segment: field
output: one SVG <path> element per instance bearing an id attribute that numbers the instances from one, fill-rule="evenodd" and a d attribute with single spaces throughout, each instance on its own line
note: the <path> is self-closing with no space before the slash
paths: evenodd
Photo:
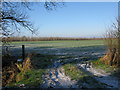
<path id="1" fill-rule="evenodd" d="M 72 40 L 74 41 L 70 40 L 72 41 L 35 41 L 19 42 L 12 42 L 11 45 L 12 45 L 10 51 L 11 49 L 11 53 L 17 54 L 20 55 L 21 53 L 21 49 L 22 45 L 25 45 L 25 49 L 26 51 L 24 52 L 29 53 L 37 53 L 46 54 L 59 55 L 63 55 L 67 54 L 72 55 L 72 54 L 76 55 L 74 54 L 78 55 L 78 54 L 80 55 L 81 53 L 81 55 L 85 53 L 86 52 L 87 54 L 89 50 L 90 55 L 92 53 L 96 53 L 96 54 L 100 52 L 102 52 L 101 55 L 105 50 L 104 41 L 102 40 L 82 40 L 76 41 Z M 18 53 L 13 53 L 16 52 Z"/>
<path id="2" fill-rule="evenodd" d="M 2 17 L 1 15 L 2 28 L 0 48 L 1 67 L 0 72 L 1 79 L 0 82 L 0 89 L 11 89 L 9 90 L 17 89 L 21 89 L 19 90 L 26 89 L 42 89 L 47 88 L 45 89 L 68 88 L 78 88 L 78 90 L 85 89 L 99 89 L 97 88 L 106 89 L 120 89 L 120 45 L 120 41 L 119 18 L 115 18 L 115 16 L 120 16 L 115 12 L 119 11 L 116 9 L 120 6 L 118 2 L 108 3 L 104 3 L 100 2 L 98 3 L 94 2 L 90 3 L 72 2 L 58 2 L 50 0 L 45 0 L 45 2 L 32 3 L 26 2 L 16 2 L 18 3 L 10 2 L 2 2 L 3 9 L 1 9 Z M 115 21 L 111 23 L 110 21 Z"/>
<path id="3" fill-rule="evenodd" d="M 81 62 L 85 63 L 90 62 L 95 60 L 95 61 L 102 57 L 106 52 L 106 47 L 103 40 L 71 40 L 65 41 L 37 41 L 17 42 L 11 42 L 10 52 L 9 53 L 14 56 L 17 57 L 17 56 L 20 57 L 22 56 L 22 45 L 25 45 L 25 50 L 26 56 L 31 53 L 34 54 L 32 58 L 31 57 L 31 62 L 34 68 L 32 71 L 28 71 L 27 73 L 22 73 L 22 72 L 17 75 L 17 78 L 19 78 L 19 81 L 13 82 L 6 85 L 9 86 L 15 87 L 15 86 L 19 87 L 19 86 L 24 84 L 23 88 L 24 87 L 33 87 L 37 87 L 50 88 L 48 87 L 57 88 L 70 88 L 68 87 L 76 88 L 80 87 L 87 88 L 98 88 L 111 87 L 108 85 L 106 85 L 106 81 L 104 84 L 104 77 L 105 79 L 107 78 L 103 76 L 103 79 L 97 76 L 95 76 L 95 79 L 93 74 L 88 74 L 88 70 L 87 72 L 84 70 L 85 68 L 81 66 L 82 64 Z M 78 66 L 82 67 L 84 69 L 79 69 Z M 33 76 L 29 75 L 33 72 Z M 31 77 L 29 80 L 28 77 Z M 108 80 L 107 84 L 109 82 Z M 95 70 L 90 70 L 93 71 Z M 84 80 L 84 84 L 83 82 Z M 77 85 L 76 83 L 77 81 Z"/>
<path id="4" fill-rule="evenodd" d="M 26 41 L 20 42 L 12 42 L 11 44 L 20 46 L 18 45 L 24 45 L 22 44 L 29 46 L 33 46 L 34 45 L 38 47 L 47 47 L 60 48 L 75 47 L 91 46 L 101 45 L 105 44 L 103 42 L 105 41 L 101 40 L 77 40 L 79 41 L 75 40 L 67 40 L 69 41 L 65 40 L 67 41 L 28 41 L 24 42 Z"/>

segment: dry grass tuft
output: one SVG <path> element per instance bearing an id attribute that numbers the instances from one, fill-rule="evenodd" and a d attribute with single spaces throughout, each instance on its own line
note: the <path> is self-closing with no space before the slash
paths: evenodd
<path id="1" fill-rule="evenodd" d="M 110 53 L 108 53 L 103 57 L 99 59 L 105 64 L 109 65 L 110 64 L 111 56 L 112 53 L 108 52 Z"/>
<path id="2" fill-rule="evenodd" d="M 18 68 L 21 72 L 20 73 L 22 74 L 18 74 L 16 77 L 16 82 L 20 81 L 24 78 L 24 74 L 32 69 L 32 67 L 31 63 L 30 56 L 28 57 L 24 60 L 22 64 L 18 63 L 16 63 L 16 64 Z"/>
<path id="3" fill-rule="evenodd" d="M 32 67 L 30 58 L 28 57 L 24 60 L 23 65 L 22 72 L 27 72 L 25 71 L 31 70 Z"/>
<path id="4" fill-rule="evenodd" d="M 2 59 L 2 65 L 3 63 L 2 70 L 2 86 L 6 86 L 6 85 L 11 83 L 12 82 L 21 80 L 23 77 L 24 76 L 20 74 L 20 75 L 17 73 L 23 73 L 23 74 L 28 71 L 32 69 L 31 60 L 30 59 L 32 55 L 30 55 L 22 62 L 24 63 L 19 63 L 17 62 L 17 58 L 16 58 L 12 56 L 3 56 Z"/>
<path id="5" fill-rule="evenodd" d="M 10 82 L 15 81 L 15 78 L 19 71 L 17 67 L 13 64 L 12 64 L 8 67 L 3 68 L 2 73 L 2 86 L 5 86 L 7 84 L 12 83 Z"/>

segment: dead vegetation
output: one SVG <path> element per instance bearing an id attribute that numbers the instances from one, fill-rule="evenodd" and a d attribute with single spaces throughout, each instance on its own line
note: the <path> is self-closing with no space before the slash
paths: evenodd
<path id="1" fill-rule="evenodd" d="M 108 64 L 112 66 L 116 65 L 114 66 L 120 66 L 120 30 L 119 25 L 120 27 L 120 22 L 118 21 L 117 20 L 118 25 L 117 25 L 113 23 L 112 29 L 111 27 L 110 30 L 107 32 L 105 40 L 106 44 L 108 48 L 108 50 L 106 54 L 102 59 L 101 57 L 101 61 L 102 61 L 106 64 Z"/>
<path id="2" fill-rule="evenodd" d="M 21 74 L 18 74 L 16 77 L 16 82 L 18 82 L 23 79 L 24 75 L 26 72 L 31 70 L 32 68 L 30 57 L 28 57 L 22 62 L 24 63 L 16 63 L 17 68 L 19 69 Z"/>
<path id="3" fill-rule="evenodd" d="M 2 86 L 4 86 L 9 83 L 15 80 L 15 78 L 17 74 L 17 73 L 21 72 L 19 70 L 14 63 L 16 63 L 16 58 L 14 56 L 10 56 L 6 55 L 8 56 L 3 56 L 2 59 Z"/>
<path id="4" fill-rule="evenodd" d="M 20 80 L 21 76 L 16 75 L 21 72 L 22 73 L 24 73 L 28 71 L 29 70 L 31 70 L 32 66 L 31 64 L 30 57 L 27 57 L 22 63 L 18 62 L 17 63 L 17 58 L 13 56 L 3 56 L 2 61 L 3 66 L 2 69 L 3 67 L 2 72 L 2 86 L 6 86 L 8 84 L 12 82 L 15 82 Z"/>

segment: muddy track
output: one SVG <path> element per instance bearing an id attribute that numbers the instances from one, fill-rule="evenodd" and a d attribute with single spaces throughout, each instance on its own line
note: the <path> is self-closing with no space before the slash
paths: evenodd
<path id="1" fill-rule="evenodd" d="M 71 79 L 70 77 L 65 75 L 64 70 L 61 66 L 60 68 L 61 65 L 59 61 L 55 61 L 57 62 L 53 62 L 55 63 L 52 65 L 50 69 L 48 69 L 48 73 L 47 74 L 43 76 L 44 80 L 44 82 L 42 86 L 40 87 L 45 88 L 78 88 L 77 84 L 76 86 L 76 81 L 72 80 Z"/>
<path id="2" fill-rule="evenodd" d="M 106 73 L 105 71 L 98 69 L 93 68 L 91 63 L 87 62 L 85 62 L 77 64 L 77 66 L 85 71 L 87 71 L 90 75 L 94 75 L 94 78 L 99 82 L 107 86 L 106 88 L 119 88 L 118 82 L 119 82 L 117 78 L 118 77 L 114 77 L 110 75 L 112 73 Z"/>
<path id="3" fill-rule="evenodd" d="M 48 73 L 43 76 L 44 82 L 41 86 L 41 88 L 79 88 L 79 86 L 77 82 L 78 81 L 73 80 L 72 81 L 70 77 L 65 75 L 64 70 L 61 66 L 62 66 L 62 63 L 60 63 L 60 60 L 56 60 L 50 68 L 49 70 L 48 68 Z M 78 64 L 75 65 L 79 67 L 77 68 L 83 69 L 83 71 L 88 72 L 88 75 L 93 75 L 93 78 L 102 84 L 107 88 L 119 88 L 118 83 L 118 81 L 116 77 L 114 77 L 110 76 L 110 73 L 106 73 L 103 71 L 101 71 L 97 69 L 93 68 L 91 63 L 85 61 L 83 62 L 82 62 Z M 89 88 L 88 86 L 87 88 Z"/>

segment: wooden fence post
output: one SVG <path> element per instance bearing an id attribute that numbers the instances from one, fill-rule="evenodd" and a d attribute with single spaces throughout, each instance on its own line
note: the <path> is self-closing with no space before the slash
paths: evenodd
<path id="1" fill-rule="evenodd" d="M 26 46 L 22 45 L 22 58 L 24 61 L 25 57 L 25 47 Z"/>

